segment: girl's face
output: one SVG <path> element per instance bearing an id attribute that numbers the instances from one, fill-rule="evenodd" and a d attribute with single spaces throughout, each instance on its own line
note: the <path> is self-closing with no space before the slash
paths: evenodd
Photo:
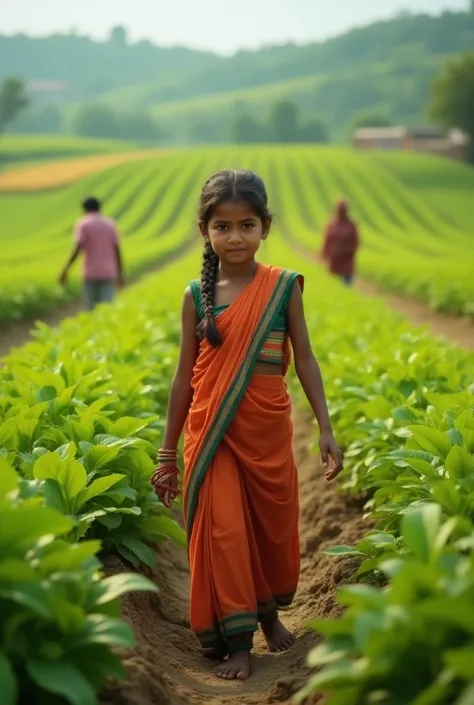
<path id="1" fill-rule="evenodd" d="M 205 226 L 201 227 L 202 235 L 209 240 L 214 251 L 220 260 L 232 264 L 242 264 L 253 259 L 260 246 L 261 241 L 267 238 L 270 223 L 264 223 L 255 213 L 247 203 L 243 201 L 226 202 L 215 207 L 206 230 Z"/>

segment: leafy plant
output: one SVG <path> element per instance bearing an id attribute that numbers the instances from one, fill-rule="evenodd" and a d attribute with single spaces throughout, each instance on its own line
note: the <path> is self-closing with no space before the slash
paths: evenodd
<path id="1" fill-rule="evenodd" d="M 142 562 L 152 565 L 154 558 L 147 542 L 162 539 L 165 533 L 181 545 L 185 544 L 184 533 L 158 501 L 149 481 L 162 430 L 167 388 L 175 356 L 175 319 L 166 320 L 167 328 L 150 327 L 145 316 L 133 316 L 125 333 L 121 314 L 108 314 L 106 326 L 100 311 L 71 322 L 58 332 L 40 328 L 38 342 L 12 355 L 0 374 L 0 383 L 4 394 L 0 399 L 0 452 L 29 484 L 30 492 L 42 497 L 45 504 L 76 519 L 70 538 L 99 538 L 106 549 L 114 549 L 135 566 Z"/>
<path id="2" fill-rule="evenodd" d="M 100 564 L 96 557 L 101 545 L 97 540 L 72 543 L 64 539 L 74 530 L 74 519 L 40 503 L 36 497 L 29 497 L 25 485 L 5 459 L 0 459 L 0 679 L 3 705 L 15 705 L 19 702 L 52 703 L 56 695 L 72 705 L 95 705 L 100 688 L 107 677 L 120 678 L 124 675 L 120 661 L 111 649 L 115 647 L 132 648 L 134 644 L 133 632 L 129 624 L 121 619 L 118 598 L 129 591 L 156 591 L 156 587 L 143 576 L 130 573 L 103 578 L 100 573 Z"/>
<path id="3" fill-rule="evenodd" d="M 471 665 L 474 652 L 474 626 L 472 605 L 474 596 L 474 561 L 472 553 L 474 533 L 456 545 L 447 544 L 456 523 L 451 518 L 443 522 L 441 506 L 434 504 L 426 505 L 403 516 L 402 535 L 409 554 L 384 561 L 379 567 L 391 582 L 385 589 L 363 585 L 348 586 L 340 589 L 337 599 L 348 608 L 339 620 L 315 620 L 311 626 L 325 637 L 325 641 L 310 652 L 309 665 L 322 668 L 298 695 L 297 702 L 315 691 L 327 693 L 327 705 L 364 705 L 369 702 L 396 705 L 434 705 L 467 705 L 474 690 L 474 672 Z"/>

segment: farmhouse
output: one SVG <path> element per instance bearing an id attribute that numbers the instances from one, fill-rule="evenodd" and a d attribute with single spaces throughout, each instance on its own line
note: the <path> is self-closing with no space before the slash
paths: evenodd
<path id="1" fill-rule="evenodd" d="M 468 157 L 469 137 L 457 129 L 452 129 L 446 134 L 434 128 L 381 127 L 373 128 L 359 128 L 354 135 L 354 147 L 361 150 L 371 150 L 375 149 L 388 150 L 396 150 L 426 152 L 437 154 L 461 161 L 466 161 Z"/>

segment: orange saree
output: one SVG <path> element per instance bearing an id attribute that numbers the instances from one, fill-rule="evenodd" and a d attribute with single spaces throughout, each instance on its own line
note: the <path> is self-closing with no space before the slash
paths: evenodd
<path id="1" fill-rule="evenodd" d="M 258 355 L 279 313 L 287 301 L 298 275 L 290 271 L 259 265 L 253 280 L 233 303 L 218 316 L 217 324 L 224 343 L 215 349 L 206 341 L 202 341 L 193 377 L 193 401 L 185 427 L 183 497 L 185 522 L 188 534 L 191 577 L 190 611 L 191 627 L 204 647 L 214 647 L 227 653 L 252 647 L 252 635 L 257 630 L 259 621 L 276 617 L 278 607 L 290 604 L 296 589 L 299 575 L 298 498 L 297 474 L 292 451 L 291 404 L 282 375 L 253 375 Z M 287 339 L 285 345 L 286 371 L 289 359 L 289 345 Z"/>

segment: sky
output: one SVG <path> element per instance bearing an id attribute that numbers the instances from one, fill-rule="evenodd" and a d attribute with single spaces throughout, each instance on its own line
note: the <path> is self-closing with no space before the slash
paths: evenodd
<path id="1" fill-rule="evenodd" d="M 118 24 L 126 27 L 132 40 L 147 39 L 164 46 L 181 45 L 213 51 L 224 54 L 231 54 L 238 50 L 293 41 L 297 43 L 322 40 L 356 26 L 367 24 L 377 19 L 386 18 L 409 8 L 413 11 L 438 13 L 444 9 L 459 10 L 469 7 L 469 0 L 1 0 L 0 34 L 13 34 L 21 32 L 33 35 L 42 35 L 73 30 L 99 39 L 106 37 L 111 27 Z"/>

